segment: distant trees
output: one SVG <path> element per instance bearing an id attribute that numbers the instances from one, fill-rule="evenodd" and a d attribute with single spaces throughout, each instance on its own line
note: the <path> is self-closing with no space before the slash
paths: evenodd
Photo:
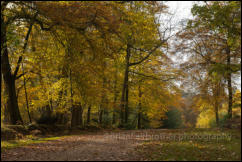
<path id="1" fill-rule="evenodd" d="M 186 27 L 176 35 L 182 40 L 177 46 L 177 50 L 181 50 L 183 53 L 187 53 L 189 56 L 189 61 L 183 64 L 183 67 L 192 74 L 191 78 L 196 81 L 200 91 L 201 97 L 205 101 L 213 105 L 217 124 L 219 123 L 218 111 L 221 106 L 222 102 L 226 97 L 225 88 L 227 87 L 228 97 L 227 101 L 228 107 L 228 114 L 229 118 L 232 118 L 232 103 L 233 99 L 232 82 L 232 75 L 238 74 L 240 71 L 241 61 L 241 36 L 240 29 L 241 31 L 240 8 L 240 2 L 231 1 L 229 2 L 206 2 L 202 5 L 193 5 L 192 11 L 194 18 L 193 20 L 189 20 Z M 225 83 L 226 80 L 227 85 Z"/>

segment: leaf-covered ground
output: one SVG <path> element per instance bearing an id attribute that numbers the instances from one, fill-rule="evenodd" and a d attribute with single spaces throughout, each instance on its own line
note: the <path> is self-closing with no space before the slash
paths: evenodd
<path id="1" fill-rule="evenodd" d="M 143 158 L 147 160 L 164 161 L 226 161 L 241 161 L 241 134 L 239 130 L 211 130 L 197 129 L 195 130 L 188 130 L 184 131 L 180 130 L 175 130 L 172 132 L 168 133 L 168 138 L 163 138 L 163 140 L 152 140 L 146 141 L 142 144 L 137 147 L 136 149 Z"/>
<path id="2" fill-rule="evenodd" d="M 96 133 L 86 133 L 78 135 L 74 135 L 57 138 L 37 139 L 32 139 L 35 143 L 22 146 L 16 144 L 15 140 L 15 146 L 7 145 L 10 143 L 4 142 L 2 144 L 1 160 L 5 161 L 10 160 L 59 160 L 63 161 L 70 160 L 95 160 L 99 161 L 112 160 L 240 160 L 241 158 L 241 135 L 239 131 L 231 130 L 209 130 L 205 129 L 185 130 L 139 130 L 115 131 L 107 131 Z"/>

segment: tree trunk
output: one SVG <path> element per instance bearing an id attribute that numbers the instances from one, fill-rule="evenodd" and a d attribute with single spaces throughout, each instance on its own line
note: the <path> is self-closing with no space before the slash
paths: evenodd
<path id="1" fill-rule="evenodd" d="M 17 73 L 19 69 L 20 64 L 22 60 L 22 56 L 19 57 L 17 65 L 13 75 L 12 72 L 11 67 L 9 63 L 8 53 L 7 44 L 7 39 L 6 35 L 7 31 L 7 26 L 4 21 L 3 14 L 3 10 L 6 8 L 1 8 L 1 75 L 3 75 L 4 84 L 6 89 L 7 103 L 7 110 L 10 114 L 10 120 L 11 124 L 23 124 L 23 123 L 19 110 L 17 98 L 16 93 L 16 89 L 15 82 Z M 32 29 L 33 23 L 33 19 L 30 24 L 25 40 L 23 48 L 23 53 L 25 52 L 27 45 L 28 40 Z M 37 11 L 34 17 L 35 19 L 37 15 Z M 25 93 L 27 93 L 26 90 L 26 86 L 25 89 Z M 28 101 L 27 103 L 26 102 L 28 108 Z M 28 114 L 30 115 L 29 112 L 28 110 Z M 31 117 L 30 120 L 31 122 Z"/>
<path id="2" fill-rule="evenodd" d="M 116 66 L 115 76 L 114 85 L 114 100 L 113 111 L 112 124 L 115 124 L 116 122 L 116 109 L 117 109 L 116 105 L 118 93 L 117 90 L 117 78 L 118 80 L 117 76 L 118 78 L 117 74 L 118 76 L 117 68 Z"/>
<path id="3" fill-rule="evenodd" d="M 32 123 L 32 121 L 29 108 L 28 97 L 27 92 L 26 83 L 25 76 L 23 76 L 24 78 L 24 83 L 25 97 L 26 103 L 28 116 L 29 118 L 29 122 Z M 23 69 L 23 64 L 22 67 Z M 24 74 L 24 71 L 23 72 Z"/>
<path id="4" fill-rule="evenodd" d="M 139 92 L 139 99 L 138 112 L 138 129 L 141 129 L 141 114 L 142 116 L 141 109 L 141 100 L 142 94 L 141 89 L 141 85 L 140 84 L 142 83 L 140 83 L 138 88 Z"/>
<path id="5" fill-rule="evenodd" d="M 128 118 L 129 112 L 128 113 L 129 109 L 128 104 L 129 94 L 128 96 L 129 92 L 129 88 L 128 90 L 129 86 L 128 87 L 129 78 L 128 80 L 129 74 L 129 68 L 130 52 L 130 47 L 131 46 L 127 45 L 127 50 L 126 54 L 127 53 L 126 68 L 126 73 L 125 71 L 126 78 L 126 82 L 125 87 L 126 85 L 125 92 L 125 121 L 126 125 L 128 122 Z"/>
<path id="6" fill-rule="evenodd" d="M 233 98 L 232 93 L 232 81 L 231 76 L 232 78 L 231 73 L 231 62 L 230 49 L 228 46 L 226 50 L 227 54 L 227 75 L 228 91 L 228 96 L 229 94 L 228 103 L 228 118 L 231 119 L 232 119 L 232 102 Z"/>
<path id="7" fill-rule="evenodd" d="M 4 103 L 3 100 L 1 100 L 3 104 L 1 104 L 1 108 L 5 109 L 4 110 L 4 117 L 3 122 L 7 124 L 10 123 L 10 113 L 8 112 L 6 100 Z M 6 90 L 4 90 L 1 95 L 6 96 Z"/>
<path id="8" fill-rule="evenodd" d="M 219 118 L 218 107 L 219 105 L 216 99 L 215 101 L 215 110 L 216 124 L 218 128 L 219 124 Z"/>
<path id="9" fill-rule="evenodd" d="M 221 85 L 220 81 L 217 81 L 214 86 L 213 90 L 214 100 L 213 98 L 214 102 L 214 109 L 216 122 L 216 126 L 219 127 L 219 102 Z"/>
<path id="10" fill-rule="evenodd" d="M 73 128 L 77 126 L 78 124 L 78 118 L 79 114 L 78 111 L 78 107 L 76 105 L 72 105 L 72 109 L 71 114 L 72 114 L 71 121 L 71 128 Z"/>
<path id="11" fill-rule="evenodd" d="M 115 78 L 115 82 L 114 85 L 115 83 L 114 90 L 114 98 L 113 113 L 112 124 L 115 124 L 116 122 L 116 116 L 117 102 L 117 94 L 118 96 L 117 87 L 117 78 Z"/>
<path id="12" fill-rule="evenodd" d="M 78 123 L 82 128 L 83 124 L 83 109 L 82 105 L 80 105 L 78 106 L 79 114 L 79 123 Z"/>
<path id="13" fill-rule="evenodd" d="M 99 124 L 102 124 L 103 115 L 103 111 L 104 110 L 100 109 L 99 114 Z"/>
<path id="14" fill-rule="evenodd" d="M 103 122 L 103 115 L 107 114 L 106 113 L 105 109 L 107 100 L 106 95 L 106 90 L 105 92 L 106 84 L 107 80 L 104 74 L 103 73 L 102 84 L 102 89 L 103 87 L 102 93 L 100 106 L 99 115 L 99 123 L 102 124 Z M 104 62 L 104 66 L 103 70 L 105 70 L 106 66 L 106 62 Z"/>
<path id="15" fill-rule="evenodd" d="M 138 124 L 138 129 L 141 129 L 141 112 L 138 112 L 138 123 L 137 126 Z"/>
<path id="16" fill-rule="evenodd" d="M 115 76 L 114 81 L 114 91 L 113 106 L 113 117 L 112 124 L 115 124 L 116 122 L 116 115 L 117 103 L 116 105 L 117 101 L 118 94 L 117 89 L 117 85 L 118 75 L 117 66 L 116 68 L 115 74 L 114 78 Z M 115 64 L 116 66 L 116 61 Z"/>
<path id="17" fill-rule="evenodd" d="M 91 105 L 89 105 L 87 113 L 87 124 L 91 123 L 90 122 L 90 117 L 91 109 Z"/>
<path id="18" fill-rule="evenodd" d="M 79 105 L 73 105 L 72 108 L 72 114 L 71 123 L 71 127 L 73 128 L 77 126 L 83 126 L 83 108 L 81 104 L 77 104 Z"/>
<path id="19" fill-rule="evenodd" d="M 27 91 L 26 84 L 26 80 L 25 76 L 23 61 L 22 63 L 22 67 L 23 77 L 24 85 L 25 95 L 26 103 L 27 111 L 30 123 L 32 123 L 32 120 L 30 115 L 29 106 Z M 29 37 L 32 30 L 32 27 L 34 23 L 33 20 L 32 20 L 29 27 L 27 34 L 25 38 L 25 40 L 23 48 L 23 54 L 24 54 L 27 47 Z M 36 18 L 37 14 L 37 11 L 34 17 L 35 18 Z"/>
<path id="20" fill-rule="evenodd" d="M 4 117 L 3 122 L 6 123 L 10 123 L 10 119 L 8 110 L 6 104 L 0 106 L 4 106 Z"/>
<path id="21" fill-rule="evenodd" d="M 129 93 L 128 86 L 128 80 L 126 86 L 125 100 L 125 122 L 127 125 L 128 121 L 129 110 L 128 105 L 128 91 Z"/>
<path id="22" fill-rule="evenodd" d="M 71 68 L 69 71 L 70 85 L 70 94 L 71 100 L 70 98 L 71 102 L 71 116 L 72 114 L 71 119 L 71 128 L 73 128 L 77 126 L 78 124 L 78 111 L 76 105 L 73 104 L 73 92 L 72 85 L 72 81 Z"/>
<path id="23" fill-rule="evenodd" d="M 1 68 L 3 76 L 4 83 L 6 94 L 7 100 L 6 109 L 7 107 L 7 112 L 9 112 L 10 116 L 10 124 L 18 124 L 23 123 L 22 119 L 20 115 L 17 98 L 16 93 L 15 80 L 15 76 L 11 74 L 11 68 L 9 62 L 7 47 L 5 47 L 1 56 L 1 64 L 2 64 Z M 4 38 L 4 35 L 3 36 Z"/>
<path id="24" fill-rule="evenodd" d="M 4 24 L 3 14 L 1 14 L 1 73 L 3 76 L 3 78 L 6 94 L 7 99 L 6 104 L 7 112 L 9 112 L 10 122 L 10 124 L 18 124 L 23 123 L 19 110 L 16 93 L 15 80 L 16 75 L 13 75 L 12 72 L 11 67 L 9 63 L 8 51 L 7 46 L 7 41 L 6 36 L 7 28 L 5 22 Z"/>
<path id="25" fill-rule="evenodd" d="M 120 112 L 121 124 L 122 125 L 125 123 L 123 122 L 127 123 L 128 119 L 128 80 L 129 68 L 130 52 L 130 47 L 131 46 L 127 45 L 126 56 L 126 64 L 124 78 L 122 93 L 121 100 Z M 124 111 L 125 108 L 125 113 Z"/>

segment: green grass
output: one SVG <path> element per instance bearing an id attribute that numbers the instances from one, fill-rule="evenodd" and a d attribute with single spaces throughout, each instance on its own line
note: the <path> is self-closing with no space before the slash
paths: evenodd
<path id="1" fill-rule="evenodd" d="M 143 144 L 137 147 L 137 151 L 145 160 L 164 161 L 188 161 L 186 160 L 193 161 L 222 161 L 226 160 L 230 161 L 232 160 L 241 161 L 241 135 L 239 131 L 231 130 L 222 130 L 224 131 L 218 130 L 197 130 L 193 129 L 195 130 L 190 130 L 185 132 L 186 135 L 222 135 L 220 134 L 227 135 L 231 135 L 231 138 L 217 139 L 203 140 L 205 139 L 194 139 L 172 140 L 166 140 L 152 141 L 152 140 L 144 142 Z M 173 134 L 180 134 L 184 135 L 184 131 L 178 130 L 173 132 Z"/>
<path id="2" fill-rule="evenodd" d="M 27 145 L 32 144 L 38 143 L 42 143 L 44 142 L 57 140 L 63 138 L 67 136 L 55 137 L 41 138 L 35 137 L 31 135 L 28 136 L 27 135 L 25 139 L 15 140 L 1 141 L 1 149 L 7 149 L 14 148 Z"/>

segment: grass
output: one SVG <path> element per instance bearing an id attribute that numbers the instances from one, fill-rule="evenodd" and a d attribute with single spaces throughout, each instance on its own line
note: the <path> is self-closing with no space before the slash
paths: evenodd
<path id="1" fill-rule="evenodd" d="M 38 143 L 42 143 L 44 142 L 57 140 L 63 138 L 67 136 L 55 137 L 53 137 L 41 138 L 30 135 L 28 137 L 27 135 L 25 139 L 15 140 L 1 141 L 1 149 L 4 150 L 2 149 L 7 149 L 14 148 L 27 145 Z"/>
<path id="2" fill-rule="evenodd" d="M 188 161 L 186 160 L 193 161 L 222 161 L 226 160 L 231 161 L 231 160 L 236 161 L 241 161 L 241 135 L 239 131 L 233 130 L 220 130 L 204 129 L 206 130 L 198 129 L 198 130 L 194 129 L 185 132 L 182 130 L 177 130 L 173 132 L 173 134 L 190 136 L 192 135 L 197 137 L 200 136 L 205 137 L 205 135 L 210 135 L 211 138 L 213 134 L 213 138 L 210 139 L 209 140 L 204 138 L 184 139 L 180 140 L 176 139 L 170 140 L 162 140 L 156 141 L 152 140 L 144 142 L 143 144 L 137 147 L 137 151 L 145 160 L 160 161 Z M 223 134 L 225 138 L 215 138 L 214 137 L 218 136 Z"/>

